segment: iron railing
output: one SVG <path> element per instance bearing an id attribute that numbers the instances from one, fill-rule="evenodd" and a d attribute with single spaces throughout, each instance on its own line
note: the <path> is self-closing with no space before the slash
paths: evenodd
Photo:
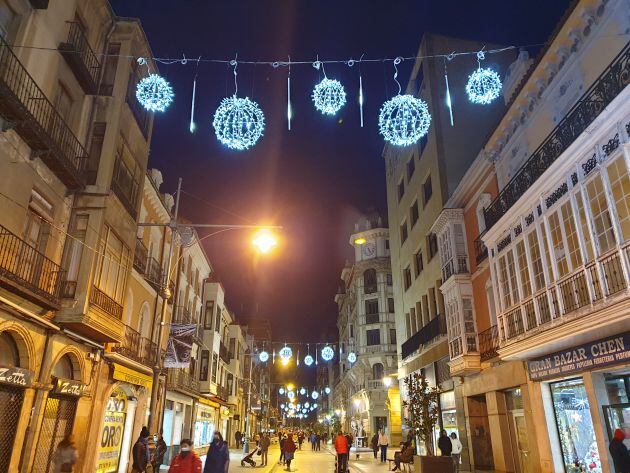
<path id="1" fill-rule="evenodd" d="M 87 152 L 62 117 L 15 55 L 4 39 L 0 35 L 0 113 L 5 119 L 53 172 L 71 189 L 75 190 L 83 187 L 85 182 L 83 173 L 87 162 Z"/>
<path id="2" fill-rule="evenodd" d="M 120 354 L 126 357 L 146 365 L 151 366 L 155 361 L 157 345 L 153 342 L 140 334 L 139 332 L 128 326 L 125 326 L 125 333 L 122 343 L 113 347 L 112 351 Z"/>
<path id="3" fill-rule="evenodd" d="M 478 334 L 480 353 L 480 358 L 482 362 L 487 361 L 494 358 L 498 356 L 499 338 L 498 329 L 495 324 L 488 329 Z"/>
<path id="4" fill-rule="evenodd" d="M 117 302 L 100 289 L 93 285 L 90 294 L 90 303 L 98 307 L 108 314 L 118 319 L 122 319 L 122 315 L 123 309 L 122 305 Z"/>
<path id="5" fill-rule="evenodd" d="M 181 324 L 196 324 L 197 322 L 193 317 L 192 313 L 184 306 L 174 306 L 172 313 L 172 323 Z"/>
<path id="6" fill-rule="evenodd" d="M 192 374 L 187 372 L 183 369 L 169 369 L 167 375 L 167 389 L 181 389 L 189 391 L 199 392 L 199 383 Z"/>
<path id="7" fill-rule="evenodd" d="M 158 291 L 161 287 L 164 273 L 160 264 L 153 256 L 148 258 L 146 273 L 145 271 L 145 279 Z"/>
<path id="8" fill-rule="evenodd" d="M 111 187 L 114 192 L 125 208 L 135 221 L 137 217 L 137 206 L 139 191 L 139 184 L 135 179 L 133 173 L 123 161 L 119 155 L 115 163 L 114 172 L 112 178 Z"/>
<path id="9" fill-rule="evenodd" d="M 629 83 L 630 71 L 630 41 L 582 96 L 534 152 L 488 207 L 484 211 L 485 221 L 487 228 L 491 228 L 520 198 L 551 165 L 587 128 Z"/>
<path id="10" fill-rule="evenodd" d="M 69 26 L 69 31 L 67 40 L 59 45 L 59 51 L 75 74 L 80 85 L 87 94 L 96 94 L 101 66 L 97 56 L 90 46 L 82 26 L 77 22 L 67 22 Z"/>
<path id="11" fill-rule="evenodd" d="M 145 274 L 147 268 L 148 254 L 148 250 L 144 244 L 141 239 L 137 238 L 136 241 L 133 266 L 140 274 Z"/>
<path id="12" fill-rule="evenodd" d="M 370 313 L 366 314 L 366 318 L 365 323 L 368 324 L 374 324 L 379 323 L 379 314 L 378 312 L 376 313 Z"/>
<path id="13" fill-rule="evenodd" d="M 218 385 L 217 388 L 217 396 L 225 401 L 227 401 L 230 394 L 229 390 L 226 386 Z"/>
<path id="14" fill-rule="evenodd" d="M 61 292 L 60 294 L 61 284 L 65 272 L 60 266 L 6 228 L 0 225 L 0 277 L 11 281 L 42 299 L 55 308 L 59 307 Z"/>
<path id="15" fill-rule="evenodd" d="M 468 268 L 467 257 L 465 256 L 454 256 L 446 262 L 442 269 L 442 276 L 444 282 L 448 280 L 452 275 L 457 274 L 465 274 L 469 272 Z"/>
<path id="16" fill-rule="evenodd" d="M 421 348 L 423 345 L 427 344 L 442 335 L 446 335 L 447 333 L 446 317 L 443 315 L 439 315 L 431 320 L 423 327 L 402 344 L 401 349 L 402 358 L 405 359 Z"/>
<path id="17" fill-rule="evenodd" d="M 219 355 L 222 361 L 223 361 L 227 364 L 231 363 L 230 362 L 230 358 L 227 346 L 222 342 L 221 341 L 220 346 Z"/>

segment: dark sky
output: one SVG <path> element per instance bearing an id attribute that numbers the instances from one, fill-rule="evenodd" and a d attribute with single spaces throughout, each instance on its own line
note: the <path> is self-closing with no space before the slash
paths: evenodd
<path id="1" fill-rule="evenodd" d="M 336 118 L 324 117 L 312 107 L 310 94 L 320 75 L 311 65 L 292 67 L 292 98 L 294 117 L 290 133 L 286 128 L 286 69 L 260 65 L 238 65 L 239 94 L 255 99 L 266 114 L 266 134 L 254 149 L 243 152 L 229 152 L 217 142 L 210 122 L 222 97 L 234 94 L 232 71 L 222 64 L 201 64 L 198 73 L 196 109 L 197 132 L 192 136 L 188 131 L 194 64 L 189 64 L 160 65 L 160 71 L 175 89 L 175 103 L 155 120 L 149 167 L 158 167 L 164 174 L 163 190 L 174 192 L 178 176 L 183 177 L 183 189 L 201 199 L 184 194 L 180 214 L 197 223 L 272 223 L 284 226 L 282 247 L 270 259 L 257 259 L 248 248 L 248 233 L 231 231 L 207 239 L 205 245 L 213 265 L 226 287 L 228 304 L 240 316 L 258 316 L 271 318 L 275 340 L 317 340 L 335 322 L 336 306 L 333 300 L 344 260 L 353 257 L 347 242 L 355 220 L 365 209 L 376 208 L 386 215 L 385 172 L 381 152 L 384 144 L 377 130 L 378 107 L 395 91 L 392 64 L 364 64 L 362 69 L 365 98 L 365 128 L 360 128 L 357 102 L 358 66 L 332 65 L 326 67 L 327 76 L 341 79 L 347 89 L 348 103 Z M 423 32 L 427 31 L 502 44 L 518 45 L 544 42 L 567 7 L 567 1 L 531 0 L 510 1 L 352 0 L 110 0 L 117 15 L 140 18 L 156 57 L 198 57 L 248 60 L 281 60 L 290 55 L 293 60 L 333 59 L 395 57 L 415 55 Z M 408 60 L 400 66 L 403 86 L 413 63 Z"/>

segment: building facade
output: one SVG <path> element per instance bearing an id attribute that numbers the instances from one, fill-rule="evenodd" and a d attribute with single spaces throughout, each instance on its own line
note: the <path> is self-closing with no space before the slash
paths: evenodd
<path id="1" fill-rule="evenodd" d="M 335 299 L 339 309 L 337 324 L 340 345 L 339 376 L 333 387 L 332 403 L 334 410 L 340 411 L 343 428 L 357 436 L 364 437 L 383 429 L 391 435 L 393 445 L 400 437 L 400 410 L 390 410 L 389 396 L 398 397 L 397 383 L 386 385 L 383 379 L 397 370 L 393 287 L 389 255 L 389 231 L 378 215 L 372 215 L 361 219 L 355 226 L 355 231 L 350 237 L 350 244 L 354 250 L 354 261 L 342 269 L 340 289 Z"/>

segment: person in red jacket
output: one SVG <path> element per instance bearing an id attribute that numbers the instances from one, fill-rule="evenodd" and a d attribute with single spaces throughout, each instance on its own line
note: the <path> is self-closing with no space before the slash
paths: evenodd
<path id="1" fill-rule="evenodd" d="M 340 430 L 335 440 L 334 444 L 337 455 L 337 473 L 346 473 L 348 469 L 348 461 L 349 447 L 348 440 L 341 430 Z"/>
<path id="2" fill-rule="evenodd" d="M 295 443 L 293 439 L 293 435 L 289 433 L 288 437 L 285 441 L 284 444 L 285 460 L 287 465 L 287 471 L 291 471 L 291 462 L 294 458 L 294 454 L 297 448 Z"/>
<path id="3" fill-rule="evenodd" d="M 194 451 L 191 450 L 192 441 L 183 438 L 180 443 L 180 453 L 174 458 L 168 471 L 170 473 L 201 473 L 202 469 L 202 464 L 201 460 Z"/>

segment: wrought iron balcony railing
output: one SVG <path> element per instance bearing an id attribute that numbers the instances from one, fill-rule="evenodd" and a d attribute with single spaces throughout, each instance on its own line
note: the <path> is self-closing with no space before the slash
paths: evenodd
<path id="1" fill-rule="evenodd" d="M 78 22 L 66 22 L 69 26 L 69 33 L 66 41 L 59 44 L 58 48 L 61 54 L 75 75 L 85 94 L 96 94 L 101 66 L 98 58 L 90 46 L 82 27 Z"/>
<path id="2" fill-rule="evenodd" d="M 123 309 L 122 305 L 117 302 L 100 289 L 93 285 L 90 292 L 90 304 L 94 305 L 98 307 L 106 313 L 118 319 L 122 319 L 122 315 Z"/>
<path id="3" fill-rule="evenodd" d="M 125 333 L 122 343 L 113 347 L 112 351 L 120 354 L 126 357 L 151 367 L 155 362 L 156 350 L 157 346 L 154 342 L 142 336 L 139 332 L 128 326 L 125 326 Z"/>
<path id="4" fill-rule="evenodd" d="M 163 276 L 163 271 L 161 266 L 159 262 L 153 257 L 149 257 L 146 269 L 145 278 L 154 288 L 154 289 L 159 290 L 162 284 Z"/>
<path id="5" fill-rule="evenodd" d="M 172 313 L 172 323 L 181 324 L 196 324 L 196 320 L 193 317 L 192 313 L 184 306 L 174 306 Z"/>
<path id="6" fill-rule="evenodd" d="M 442 335 L 446 335 L 447 333 L 446 317 L 443 315 L 438 315 L 402 344 L 401 349 L 402 358 L 405 359 L 410 356 L 424 345 L 432 341 Z"/>
<path id="7" fill-rule="evenodd" d="M 217 396 L 225 401 L 227 401 L 230 395 L 229 390 L 226 386 L 218 385 L 217 388 Z"/>
<path id="8" fill-rule="evenodd" d="M 486 330 L 478 334 L 480 357 L 481 361 L 487 361 L 494 358 L 498 356 L 499 340 L 498 326 L 494 325 Z"/>
<path id="9" fill-rule="evenodd" d="M 132 172 L 119 156 L 115 163 L 114 172 L 112 177 L 111 188 L 125 208 L 135 221 L 137 217 L 137 206 L 139 191 L 139 184 L 135 179 Z"/>
<path id="10" fill-rule="evenodd" d="M 630 71 L 630 41 L 625 47 L 587 90 L 518 171 L 484 212 L 486 227 L 490 228 L 516 203 L 523 194 L 587 128 L 629 83 Z"/>
<path id="11" fill-rule="evenodd" d="M 469 272 L 468 268 L 467 257 L 465 256 L 456 256 L 447 261 L 445 265 L 442 268 L 442 277 L 444 282 L 448 280 L 452 275 L 457 274 L 465 274 Z"/>
<path id="12" fill-rule="evenodd" d="M 137 238 L 136 241 L 133 266 L 140 274 L 145 274 L 147 268 L 148 254 L 148 250 L 143 243 L 141 239 Z"/>
<path id="13" fill-rule="evenodd" d="M 191 392 L 199 392 L 199 383 L 192 374 L 187 372 L 183 369 L 169 369 L 167 375 L 167 389 L 176 389 L 183 390 Z"/>
<path id="14" fill-rule="evenodd" d="M 82 145 L 61 116 L 2 37 L 0 35 L 0 113 L 8 123 L 21 137 L 63 183 L 72 190 L 80 189 L 85 185 L 84 174 L 88 154 Z"/>
<path id="15" fill-rule="evenodd" d="M 221 341 L 220 346 L 219 355 L 222 361 L 223 361 L 227 364 L 231 363 L 230 362 L 230 357 L 229 355 L 227 346 L 222 342 Z"/>
<path id="16" fill-rule="evenodd" d="M 61 284 L 65 271 L 57 264 L 38 251 L 32 246 L 4 227 L 0 225 L 0 283 L 10 286 L 29 299 L 40 303 L 44 303 L 46 307 L 59 309 L 60 295 Z"/>

